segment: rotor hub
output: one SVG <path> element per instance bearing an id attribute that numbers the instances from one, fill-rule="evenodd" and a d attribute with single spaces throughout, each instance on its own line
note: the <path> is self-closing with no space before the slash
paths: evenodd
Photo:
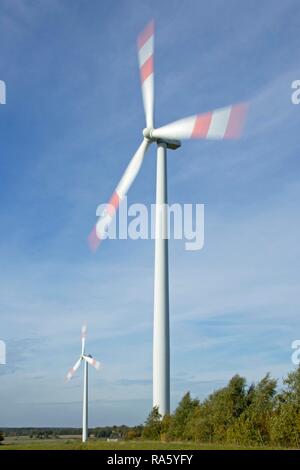
<path id="1" fill-rule="evenodd" d="M 152 138 L 152 134 L 153 128 L 148 127 L 143 130 L 143 135 L 147 140 L 151 141 L 155 140 Z"/>
<path id="2" fill-rule="evenodd" d="M 153 130 L 155 129 L 151 128 L 148 127 L 143 130 L 143 134 L 144 138 L 150 142 L 165 143 L 168 149 L 175 150 L 181 146 L 181 142 L 178 140 L 169 139 L 165 139 L 157 138 L 153 137 Z"/>

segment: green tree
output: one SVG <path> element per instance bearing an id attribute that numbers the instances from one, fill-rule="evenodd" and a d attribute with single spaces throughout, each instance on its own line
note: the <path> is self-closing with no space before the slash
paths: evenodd
<path id="1" fill-rule="evenodd" d="M 284 401 L 294 405 L 297 409 L 300 409 L 300 365 L 296 370 L 288 374 L 287 378 L 284 381 L 284 385 L 286 385 L 286 390 L 284 390 L 281 396 L 283 402 Z"/>
<path id="2" fill-rule="evenodd" d="M 172 423 L 173 417 L 170 415 L 165 415 L 162 420 L 161 423 L 161 434 L 160 439 L 161 437 L 161 441 L 166 442 L 170 440 L 170 429 L 172 425 Z"/>
<path id="3" fill-rule="evenodd" d="M 196 406 L 190 415 L 185 428 L 185 435 L 188 440 L 201 441 L 210 441 L 212 434 L 212 427 L 205 418 L 203 407 L 200 403 L 197 407 Z"/>
<path id="4" fill-rule="evenodd" d="M 3 440 L 4 442 L 4 434 L 1 430 L 0 433 L 0 445 Z"/>
<path id="5" fill-rule="evenodd" d="M 283 382 L 285 387 L 277 397 L 275 411 L 271 420 L 271 440 L 276 444 L 295 447 L 300 447 L 300 366 L 296 370 L 288 374 L 287 378 Z"/>
<path id="6" fill-rule="evenodd" d="M 252 385 L 248 391 L 246 398 L 246 402 L 247 406 L 242 414 L 231 425 L 228 430 L 227 435 L 227 440 L 240 444 L 255 444 L 264 445 L 270 441 L 270 435 L 271 419 L 274 412 L 275 400 L 277 381 L 271 378 L 269 373 L 255 386 Z"/>
<path id="7" fill-rule="evenodd" d="M 158 440 L 160 439 L 161 429 L 162 424 L 161 419 L 162 418 L 160 414 L 157 406 L 152 409 L 145 423 L 142 436 L 145 439 L 154 440 Z"/>
<path id="8" fill-rule="evenodd" d="M 207 442 L 228 442 L 247 445 L 265 445 L 271 443 L 288 447 L 300 448 L 300 368 L 288 374 L 287 378 L 283 382 L 284 386 L 281 391 L 277 393 L 277 381 L 268 374 L 258 382 L 247 387 L 245 378 L 235 375 L 229 382 L 227 386 L 215 391 L 200 403 L 198 399 L 192 399 L 190 393 L 185 394 L 172 415 L 165 416 L 162 420 L 157 408 L 153 409 L 145 424 L 142 437 L 147 439 L 176 440 L 191 440 Z"/>
<path id="9" fill-rule="evenodd" d="M 227 440 L 227 433 L 228 429 L 243 412 L 247 404 L 246 383 L 246 379 L 236 374 L 229 382 L 227 386 L 211 394 L 202 404 L 198 419 L 198 426 L 201 427 L 196 434 L 200 439 L 207 441 L 218 441 L 222 442 Z"/>
<path id="10" fill-rule="evenodd" d="M 124 438 L 128 440 L 135 440 L 141 438 L 143 430 L 143 426 L 139 425 L 140 426 L 135 426 L 131 428 L 127 428 L 126 434 L 125 432 L 124 434 Z"/>
<path id="11" fill-rule="evenodd" d="M 199 400 L 191 398 L 190 392 L 187 392 L 179 403 L 173 415 L 171 420 L 169 429 L 168 434 L 169 439 L 186 439 L 189 437 L 186 433 L 186 428 L 189 421 L 195 409 L 195 408 L 199 406 Z"/>

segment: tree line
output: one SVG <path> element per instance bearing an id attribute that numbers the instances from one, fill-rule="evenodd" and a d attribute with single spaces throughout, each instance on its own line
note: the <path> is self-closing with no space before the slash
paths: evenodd
<path id="1" fill-rule="evenodd" d="M 278 391 L 277 381 L 268 374 L 257 383 L 247 386 L 246 379 L 238 375 L 234 376 L 225 387 L 215 391 L 202 401 L 192 398 L 189 392 L 185 394 L 174 412 L 162 419 L 157 408 L 153 408 L 146 421 L 142 433 L 142 438 L 154 440 L 172 441 L 192 440 L 202 442 L 226 443 L 251 446 L 263 445 L 272 445 L 296 448 L 300 448 L 300 368 L 288 374 L 283 383 L 283 387 Z"/>
<path id="2" fill-rule="evenodd" d="M 291 371 L 283 381 L 283 386 L 278 389 L 278 382 L 268 374 L 258 382 L 247 385 L 246 379 L 238 375 L 233 376 L 226 386 L 215 391 L 202 401 L 192 397 L 189 391 L 184 395 L 173 413 L 162 418 L 157 408 L 153 408 L 144 424 L 131 427 L 125 425 L 117 426 L 106 426 L 90 429 L 89 435 L 94 438 L 103 439 L 112 438 L 133 440 L 137 439 L 171 441 L 192 441 L 252 446 L 260 446 L 272 445 L 295 448 L 300 448 L 300 365 L 297 370 Z M 0 443 L 4 436 L 28 435 L 34 438 L 57 438 L 61 436 L 81 434 L 81 428 L 4 428 L 0 436 Z"/>

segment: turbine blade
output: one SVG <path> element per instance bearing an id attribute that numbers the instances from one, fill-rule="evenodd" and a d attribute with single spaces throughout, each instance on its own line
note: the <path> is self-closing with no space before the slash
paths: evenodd
<path id="1" fill-rule="evenodd" d="M 75 373 L 78 369 L 81 363 L 82 358 L 80 357 L 73 367 L 70 369 L 66 377 L 66 380 L 70 380 L 74 375 Z"/>
<path id="2" fill-rule="evenodd" d="M 218 109 L 204 114 L 196 115 L 179 120 L 152 131 L 152 138 L 171 139 L 188 139 L 192 138 L 207 139 L 229 139 L 238 138 L 241 134 L 246 116 L 247 106 L 246 102 L 239 104 Z"/>
<path id="3" fill-rule="evenodd" d="M 83 325 L 81 331 L 81 336 L 82 350 L 81 354 L 84 355 L 85 347 L 86 338 L 87 332 L 87 326 L 85 325 Z"/>
<path id="4" fill-rule="evenodd" d="M 123 175 L 106 208 L 98 220 L 88 238 L 89 245 L 92 251 L 96 251 L 103 237 L 117 210 L 120 203 L 126 195 L 134 181 L 140 169 L 143 162 L 144 156 L 150 144 L 151 143 L 145 138 L 132 158 Z"/>
<path id="5" fill-rule="evenodd" d="M 146 126 L 149 128 L 153 128 L 154 124 L 154 21 L 151 21 L 144 30 L 138 37 L 138 56 L 140 72 L 141 84 L 143 101 L 146 121 Z"/>
<path id="6" fill-rule="evenodd" d="M 101 365 L 99 361 L 98 361 L 94 358 L 87 356 L 83 356 L 84 360 L 86 360 L 87 363 L 94 367 L 98 370 L 100 369 Z"/>

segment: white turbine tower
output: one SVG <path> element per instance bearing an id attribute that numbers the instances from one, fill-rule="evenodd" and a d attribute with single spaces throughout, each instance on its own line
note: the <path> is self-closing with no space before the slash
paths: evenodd
<path id="1" fill-rule="evenodd" d="M 90 364 L 98 370 L 100 369 L 101 364 L 90 355 L 85 353 L 85 348 L 87 328 L 86 325 L 82 326 L 81 339 L 82 346 L 81 347 L 81 354 L 79 358 L 73 367 L 69 371 L 66 377 L 67 381 L 71 379 L 80 366 L 82 361 L 84 361 L 84 373 L 83 396 L 83 405 L 82 428 L 82 442 L 86 442 L 88 435 L 88 365 Z"/>
<path id="2" fill-rule="evenodd" d="M 180 139 L 230 139 L 239 137 L 242 129 L 246 112 L 246 104 L 242 103 L 225 107 L 206 113 L 185 118 L 159 128 L 154 128 L 154 67 L 153 63 L 154 51 L 154 23 L 150 22 L 138 39 L 138 53 L 143 101 L 146 121 L 146 127 L 143 131 L 143 141 L 129 163 L 106 208 L 89 236 L 89 244 L 92 250 L 96 250 L 101 241 L 121 202 L 127 194 L 141 167 L 146 152 L 151 143 L 157 143 L 156 202 L 155 263 L 154 298 L 153 356 L 153 406 L 157 406 L 161 415 L 169 414 L 170 410 L 170 368 L 169 335 L 169 291 L 168 268 L 168 224 L 166 215 L 167 193 L 167 149 L 174 150 L 181 146 Z"/>

